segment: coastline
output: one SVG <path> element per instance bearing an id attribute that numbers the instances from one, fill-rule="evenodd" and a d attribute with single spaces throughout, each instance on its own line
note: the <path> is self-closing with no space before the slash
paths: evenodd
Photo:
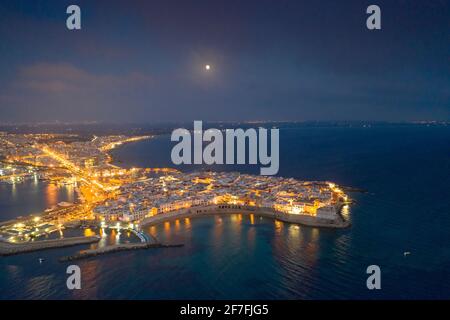
<path id="1" fill-rule="evenodd" d="M 127 146 L 143 142 L 144 141 L 153 139 L 160 135 L 148 135 L 146 136 L 141 136 L 141 139 L 130 141 L 128 141 L 119 145 L 114 146 L 114 148 L 111 148 L 105 151 L 108 156 L 108 164 L 115 167 L 119 167 L 123 169 L 127 168 L 128 167 L 124 165 L 123 161 L 117 158 L 114 153 L 126 146 Z"/>
<path id="2" fill-rule="evenodd" d="M 139 227 L 158 224 L 177 219 L 203 217 L 214 215 L 229 214 L 243 214 L 250 215 L 252 214 L 288 223 L 316 228 L 342 229 L 350 226 L 350 221 L 346 220 L 341 214 L 342 203 L 338 203 L 335 207 L 335 212 L 334 216 L 328 218 L 320 217 L 304 214 L 295 214 L 278 211 L 271 207 L 262 207 L 246 205 L 214 204 L 210 203 L 186 208 L 173 211 L 166 211 L 150 217 L 143 218 L 139 223 Z M 17 244 L 13 243 L 4 244 L 0 244 L 0 255 L 5 255 L 16 254 L 40 250 L 76 245 L 86 243 L 90 243 L 98 241 L 87 237 L 79 237 L 85 240 L 75 238 L 69 239 L 47 240 Z M 120 168 L 115 163 L 112 151 L 126 145 L 153 138 L 155 136 L 141 136 L 139 137 L 132 137 L 119 142 L 114 142 L 101 149 L 107 156 L 106 164 Z M 111 252 L 120 251 L 126 248 L 129 249 L 128 246 L 96 250 L 88 254 L 89 256 Z M 179 170 L 168 168 L 146 168 L 145 170 Z M 15 220 L 10 220 L 0 224 L 1 225 L 11 224 Z M 76 200 L 83 202 L 77 187 L 78 199 Z M 133 244 L 132 249 L 137 248 Z"/>
<path id="3" fill-rule="evenodd" d="M 351 225 L 350 221 L 343 219 L 341 215 L 337 212 L 337 220 L 328 221 L 305 215 L 301 215 L 287 214 L 275 211 L 270 208 L 260 208 L 240 206 L 227 206 L 227 208 L 219 208 L 224 206 L 214 205 L 208 206 L 201 206 L 193 208 L 183 209 L 161 214 L 143 219 L 139 224 L 141 228 L 179 219 L 202 217 L 224 214 L 244 214 L 248 215 L 252 214 L 277 220 L 288 223 L 311 227 L 339 229 L 346 228 Z"/>
<path id="4" fill-rule="evenodd" d="M 77 254 L 60 258 L 58 262 L 66 262 L 94 257 L 107 254 L 125 251 L 130 251 L 150 249 L 157 248 L 163 248 L 182 247 L 184 244 L 173 244 L 151 243 L 140 243 L 132 244 L 130 243 L 128 244 L 112 245 L 101 248 L 96 249 L 84 250 L 78 252 Z"/>

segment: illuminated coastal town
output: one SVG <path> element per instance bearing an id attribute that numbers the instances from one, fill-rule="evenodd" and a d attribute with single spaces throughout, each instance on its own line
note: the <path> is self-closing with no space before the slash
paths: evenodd
<path id="1" fill-rule="evenodd" d="M 62 202 L 40 214 L 26 216 L 26 212 L 20 218 L 0 223 L 0 234 L 2 243 L 11 246 L 37 241 L 40 237 L 76 224 L 87 223 L 103 227 L 124 228 L 132 230 L 145 242 L 145 236 L 139 231 L 142 226 L 160 223 L 171 220 L 220 213 L 239 213 L 263 216 L 290 223 L 319 227 L 343 228 L 350 225 L 343 212 L 351 201 L 341 188 L 330 182 L 302 181 L 290 178 L 250 175 L 233 172 L 205 172 L 184 173 L 172 168 L 134 168 L 126 169 L 113 165 L 109 151 L 123 144 L 151 138 L 151 136 L 83 136 L 63 134 L 14 134 L 0 133 L 0 183 L 16 184 L 29 179 L 44 179 L 56 184 L 71 185 L 79 195 L 74 203 Z"/>

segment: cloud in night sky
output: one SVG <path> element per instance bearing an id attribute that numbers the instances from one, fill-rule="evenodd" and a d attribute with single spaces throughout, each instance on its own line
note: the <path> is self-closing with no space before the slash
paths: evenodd
<path id="1" fill-rule="evenodd" d="M 450 93 L 448 31 L 450 16 L 449 3 L 445 1 L 377 1 L 382 10 L 382 31 L 370 32 L 365 27 L 365 10 L 371 1 L 268 1 L 264 0 L 231 1 L 110 1 L 106 2 L 78 1 L 82 11 L 82 31 L 70 32 L 65 27 L 65 9 L 71 1 L 18 1 L 6 0 L 0 5 L 0 121 L 73 121 L 92 120 L 133 122 L 211 120 L 418 120 L 423 119 L 450 120 Z M 205 72 L 204 64 L 212 64 L 211 72 Z"/>
<path id="2" fill-rule="evenodd" d="M 152 79 L 146 75 L 136 72 L 120 75 L 94 74 L 66 63 L 53 64 L 49 63 L 41 63 L 23 67 L 18 70 L 17 76 L 5 90 L 9 95 L 0 95 L 1 104 L 8 104 L 14 107 L 13 114 L 22 108 L 21 113 L 26 121 L 36 120 L 43 121 L 47 119 L 69 118 L 76 120 L 85 120 L 79 115 L 93 116 L 100 120 L 104 116 L 106 120 L 111 117 L 110 112 L 118 112 L 123 113 L 118 106 L 127 108 L 127 99 L 132 99 L 137 93 L 148 90 L 152 83 Z M 5 109 L 6 116 L 9 110 Z"/>

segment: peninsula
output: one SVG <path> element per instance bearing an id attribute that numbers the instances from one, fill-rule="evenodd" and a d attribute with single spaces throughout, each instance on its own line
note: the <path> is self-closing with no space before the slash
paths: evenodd
<path id="1" fill-rule="evenodd" d="M 152 138 L 148 136 L 96 136 L 86 137 L 70 134 L 14 134 L 0 133 L 0 183 L 19 183 L 27 179 L 45 179 L 53 183 L 72 184 L 78 193 L 78 199 L 73 203 L 62 203 L 39 214 L 0 223 L 0 241 L 12 243 L 25 243 L 38 240 L 40 236 L 71 226 L 84 223 L 107 227 L 125 228 L 139 230 L 144 226 L 176 219 L 216 214 L 238 213 L 259 215 L 286 222 L 315 227 L 344 228 L 349 226 L 349 221 L 341 215 L 341 209 L 349 205 L 350 201 L 342 188 L 331 182 L 317 181 L 302 181 L 291 178 L 249 175 L 235 172 L 206 172 L 183 173 L 173 168 L 123 168 L 113 165 L 109 151 L 122 144 Z"/>

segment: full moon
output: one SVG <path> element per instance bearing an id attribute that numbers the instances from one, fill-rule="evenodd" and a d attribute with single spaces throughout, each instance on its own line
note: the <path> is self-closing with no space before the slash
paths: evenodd
<path id="1" fill-rule="evenodd" d="M 208 70 L 212 69 L 211 68 L 211 67 L 208 63 L 206 66 L 205 64 L 205 69 Z"/>

